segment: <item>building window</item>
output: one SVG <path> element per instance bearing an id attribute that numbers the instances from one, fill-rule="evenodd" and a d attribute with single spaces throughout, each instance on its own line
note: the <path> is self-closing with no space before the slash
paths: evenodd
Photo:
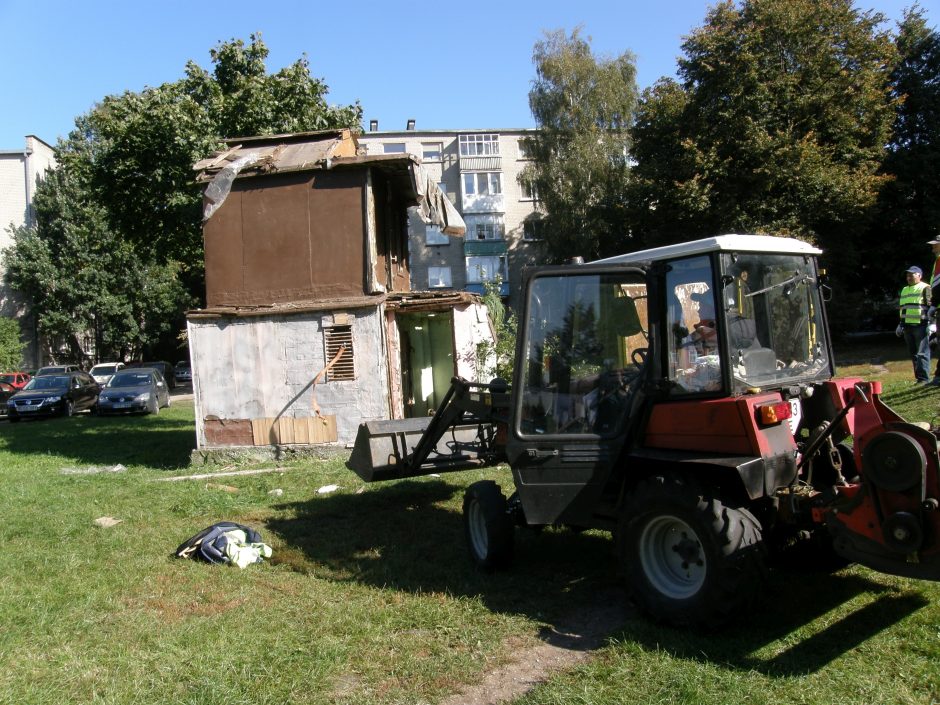
<path id="1" fill-rule="evenodd" d="M 519 158 L 522 159 L 533 159 L 531 147 L 529 140 L 531 138 L 522 138 L 517 142 Z"/>
<path id="2" fill-rule="evenodd" d="M 500 240 L 504 239 L 504 229 L 502 217 L 500 215 L 488 214 L 477 215 L 469 214 L 464 216 L 464 220 L 466 225 L 466 233 L 465 238 L 468 240 Z"/>
<path id="3" fill-rule="evenodd" d="M 426 245 L 448 245 L 450 242 L 448 235 L 443 234 L 439 226 L 427 225 L 426 228 Z"/>
<path id="4" fill-rule="evenodd" d="M 355 379 L 353 342 L 351 325 L 335 325 L 324 330 L 326 360 L 328 365 L 343 349 L 343 353 L 328 371 L 327 376 L 328 381 L 346 381 Z"/>
<path id="5" fill-rule="evenodd" d="M 430 162 L 433 161 L 440 162 L 442 157 L 442 143 L 422 143 L 422 160 Z"/>
<path id="6" fill-rule="evenodd" d="M 428 268 L 428 284 L 429 288 L 452 288 L 452 282 L 451 267 L 447 266 L 432 266 Z"/>
<path id="7" fill-rule="evenodd" d="M 467 256 L 466 261 L 467 282 L 473 284 L 483 283 L 495 280 L 498 277 L 504 281 L 508 280 L 506 262 L 506 256 Z"/>
<path id="8" fill-rule="evenodd" d="M 496 134 L 471 134 L 471 135 L 459 135 L 459 148 L 461 156 L 492 156 L 499 155 L 499 136 Z"/>
<path id="9" fill-rule="evenodd" d="M 525 179 L 519 182 L 522 192 L 522 200 L 527 200 L 538 201 L 538 196 L 535 180 Z"/>
<path id="10" fill-rule="evenodd" d="M 502 193 L 501 184 L 501 172 L 481 172 L 477 173 L 463 173 L 464 195 L 475 195 L 479 196 L 498 195 Z"/>
<path id="11" fill-rule="evenodd" d="M 523 223 L 523 240 L 531 241 L 536 240 L 542 240 L 544 237 L 544 221 L 540 219 L 536 219 L 532 220 L 528 220 Z"/>
<path id="12" fill-rule="evenodd" d="M 405 143 L 385 143 L 383 146 L 383 152 L 386 154 L 401 154 L 405 153 L 406 149 Z"/>

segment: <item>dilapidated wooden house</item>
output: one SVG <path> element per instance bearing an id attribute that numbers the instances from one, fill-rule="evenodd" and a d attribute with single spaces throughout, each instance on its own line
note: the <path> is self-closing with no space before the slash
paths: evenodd
<path id="1" fill-rule="evenodd" d="M 345 130 L 229 140 L 227 149 L 196 164 L 197 181 L 206 184 L 204 232 L 207 308 L 188 312 L 188 332 L 193 371 L 198 449 L 352 442 L 361 421 L 427 415 L 435 408 L 455 374 L 477 380 L 476 343 L 492 339 L 492 330 L 482 301 L 468 292 L 411 292 L 407 248 L 408 207 L 416 207 L 421 216 L 454 236 L 464 233 L 460 216 L 411 154 L 365 156 L 358 151 L 355 134 Z"/>

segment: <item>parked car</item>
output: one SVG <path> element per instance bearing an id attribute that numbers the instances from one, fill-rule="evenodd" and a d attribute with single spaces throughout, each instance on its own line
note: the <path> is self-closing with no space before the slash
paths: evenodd
<path id="1" fill-rule="evenodd" d="M 153 361 L 149 362 L 139 362 L 127 364 L 127 368 L 152 368 L 159 371 L 170 389 L 174 389 L 177 383 L 174 368 L 172 364 L 166 361 Z"/>
<path id="2" fill-rule="evenodd" d="M 28 383 L 31 378 L 31 375 L 25 372 L 10 372 L 6 373 L 0 373 L 0 383 L 8 384 L 18 390 L 23 388 Z"/>
<path id="3" fill-rule="evenodd" d="M 8 383 L 0 382 L 0 416 L 7 416 L 7 400 L 15 394 L 18 390 Z"/>
<path id="4" fill-rule="evenodd" d="M 81 369 L 78 365 L 70 364 L 64 365 L 45 366 L 38 369 L 34 376 L 36 377 L 50 375 L 59 375 L 72 372 L 81 371 Z"/>
<path id="5" fill-rule="evenodd" d="M 70 416 L 75 412 L 94 408 L 98 398 L 100 387 L 90 375 L 81 371 L 58 374 L 37 375 L 26 386 L 8 399 L 6 405 L 10 422 L 16 422 L 23 418 L 54 415 Z"/>
<path id="6" fill-rule="evenodd" d="M 181 360 L 183 361 L 178 361 L 174 369 L 176 379 L 178 383 L 190 384 L 192 381 L 192 374 L 191 365 L 189 360 Z"/>
<path id="7" fill-rule="evenodd" d="M 101 415 L 113 413 L 159 413 L 159 409 L 170 406 L 168 385 L 158 370 L 151 368 L 133 368 L 123 370 L 115 374 L 99 396 L 96 410 Z"/>
<path id="8" fill-rule="evenodd" d="M 115 373 L 126 367 L 123 362 L 105 362 L 97 364 L 88 372 L 102 387 L 106 386 Z"/>

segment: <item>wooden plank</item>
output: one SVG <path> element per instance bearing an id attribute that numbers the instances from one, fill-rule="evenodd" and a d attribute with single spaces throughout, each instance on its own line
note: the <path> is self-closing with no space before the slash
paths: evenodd
<path id="1" fill-rule="evenodd" d="M 275 433 L 278 444 L 294 444 L 294 419 L 290 417 L 279 417 L 276 422 Z"/>
<path id="2" fill-rule="evenodd" d="M 314 417 L 309 417 L 310 431 L 310 443 L 320 443 L 335 442 L 337 439 L 337 433 L 336 416 L 331 414 Z"/>
<path id="3" fill-rule="evenodd" d="M 293 424 L 294 444 L 310 444 L 310 426 L 307 418 L 293 418 Z"/>
<path id="4" fill-rule="evenodd" d="M 272 429 L 274 421 L 274 418 L 256 418 L 251 420 L 253 441 L 255 446 L 271 445 L 275 443 L 272 433 Z"/>

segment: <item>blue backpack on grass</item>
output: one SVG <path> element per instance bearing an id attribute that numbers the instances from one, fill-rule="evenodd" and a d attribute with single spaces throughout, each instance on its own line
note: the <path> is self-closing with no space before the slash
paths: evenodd
<path id="1" fill-rule="evenodd" d="M 213 564 L 234 564 L 243 567 L 248 564 L 261 561 L 265 557 L 270 557 L 271 549 L 262 542 L 261 536 L 255 529 L 233 522 L 221 522 L 208 527 L 182 543 L 175 551 L 176 556 L 182 558 L 197 558 Z"/>

